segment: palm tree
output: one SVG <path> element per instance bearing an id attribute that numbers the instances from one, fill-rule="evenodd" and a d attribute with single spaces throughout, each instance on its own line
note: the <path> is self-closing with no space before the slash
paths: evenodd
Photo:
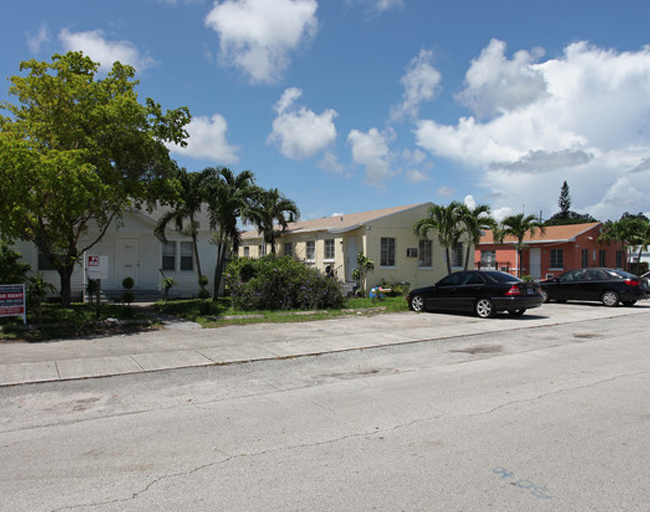
<path id="1" fill-rule="evenodd" d="M 462 232 L 459 225 L 461 217 L 460 213 L 463 206 L 461 202 L 453 201 L 448 206 L 432 205 L 428 211 L 428 216 L 417 221 L 414 225 L 412 230 L 415 235 L 421 239 L 427 239 L 429 230 L 436 229 L 439 243 L 445 249 L 448 274 L 452 272 L 451 261 L 450 248 L 456 245 L 460 239 Z"/>
<path id="2" fill-rule="evenodd" d="M 185 169 L 179 169 L 177 178 L 179 185 L 178 195 L 170 210 L 166 211 L 157 222 L 154 231 L 154 235 L 163 242 L 167 242 L 166 229 L 169 224 L 173 224 L 176 231 L 190 236 L 192 240 L 198 278 L 201 280 L 202 273 L 198 248 L 198 232 L 200 225 L 196 218 L 206 200 L 206 185 L 214 176 L 214 170 L 209 168 L 199 173 L 190 173 Z"/>
<path id="3" fill-rule="evenodd" d="M 491 210 L 490 206 L 484 204 L 476 205 L 473 209 L 464 204 L 460 208 L 460 219 L 464 227 L 463 231 L 468 235 L 469 241 L 466 253 L 464 269 L 467 271 L 472 247 L 474 247 L 479 243 L 485 229 L 496 229 L 496 221 L 491 216 Z"/>
<path id="4" fill-rule="evenodd" d="M 532 238 L 538 229 L 541 233 L 545 233 L 545 228 L 535 215 L 529 215 L 527 216 L 523 213 L 514 215 L 508 216 L 502 220 L 501 225 L 495 232 L 495 240 L 499 243 L 503 243 L 506 236 L 511 236 L 517 239 L 516 245 L 518 256 L 518 275 L 521 277 L 522 258 L 524 246 L 523 240 L 529 231 Z"/>
<path id="5" fill-rule="evenodd" d="M 253 202 L 259 187 L 255 186 L 254 174 L 249 170 L 243 171 L 236 175 L 230 169 L 223 167 L 214 170 L 215 178 L 211 180 L 207 188 L 207 198 L 211 229 L 215 230 L 214 242 L 217 248 L 213 287 L 213 298 L 217 298 L 225 266 L 232 253 L 236 251 L 241 239 L 241 233 L 238 225 L 239 219 L 245 222 L 252 221 Z"/>
<path id="6" fill-rule="evenodd" d="M 252 213 L 253 217 L 252 221 L 262 236 L 263 243 L 269 243 L 271 246 L 271 253 L 275 254 L 276 250 L 275 242 L 280 233 L 286 231 L 289 223 L 297 221 L 300 216 L 300 212 L 294 201 L 283 196 L 277 188 L 267 190 L 259 189 L 257 198 L 254 209 Z"/>

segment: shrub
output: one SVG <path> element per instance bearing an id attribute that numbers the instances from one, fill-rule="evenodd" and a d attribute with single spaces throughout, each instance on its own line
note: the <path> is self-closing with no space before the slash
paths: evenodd
<path id="1" fill-rule="evenodd" d="M 27 273 L 30 271 L 30 265 L 19 261 L 22 256 L 8 247 L 4 242 L 0 241 L 0 284 L 21 284 L 25 282 Z"/>
<path id="2" fill-rule="evenodd" d="M 226 284 L 233 300 L 233 308 L 244 310 L 284 310 L 299 309 L 304 310 L 341 308 L 345 301 L 340 281 L 322 274 L 317 270 L 289 257 L 279 258 L 272 254 L 259 259 L 240 258 L 230 263 L 226 270 Z"/>

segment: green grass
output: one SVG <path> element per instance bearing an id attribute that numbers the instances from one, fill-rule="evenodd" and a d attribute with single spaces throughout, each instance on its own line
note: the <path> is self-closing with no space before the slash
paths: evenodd
<path id="1" fill-rule="evenodd" d="M 343 309 L 339 310 L 334 309 L 313 311 L 244 311 L 232 309 L 230 299 L 224 298 L 217 301 L 193 299 L 164 302 L 158 302 L 153 306 L 161 313 L 175 316 L 199 323 L 205 327 L 215 327 L 228 324 L 245 324 L 265 322 L 281 323 L 292 322 L 302 322 L 320 319 L 332 318 L 366 311 L 373 314 L 383 311 L 392 312 L 406 311 L 408 307 L 404 297 L 389 297 L 384 300 L 374 301 L 368 298 L 362 299 L 356 298 L 348 299 Z"/>
<path id="2" fill-rule="evenodd" d="M 234 324 L 239 325 L 264 322 L 277 323 L 302 322 L 324 319 L 329 319 L 354 314 L 378 314 L 384 312 L 398 312 L 407 310 L 407 303 L 404 297 L 388 297 L 383 300 L 374 301 L 368 298 L 349 298 L 342 310 L 297 311 L 242 311 L 233 309 L 229 298 L 221 298 L 216 301 L 200 299 L 161 301 L 154 304 L 154 311 L 144 309 L 136 305 L 129 307 L 123 305 L 101 304 L 98 317 L 96 306 L 88 304 L 73 304 L 68 308 L 63 308 L 59 305 L 44 304 L 40 321 L 35 311 L 30 311 L 28 317 L 28 328 L 23 327 L 21 318 L 8 318 L 0 319 L 0 342 L 23 341 L 34 342 L 78 336 L 105 335 L 149 329 L 157 323 L 155 312 L 196 322 L 207 328 L 211 328 Z"/>

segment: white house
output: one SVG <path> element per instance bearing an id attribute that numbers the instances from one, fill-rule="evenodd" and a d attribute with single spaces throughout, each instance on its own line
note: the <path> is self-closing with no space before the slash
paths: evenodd
<path id="1" fill-rule="evenodd" d="M 122 280 L 130 276 L 134 281 L 133 291 L 136 300 L 155 300 L 162 297 L 162 281 L 165 277 L 174 278 L 175 284 L 170 291 L 170 297 L 192 297 L 198 295 L 199 288 L 192 239 L 175 231 L 171 225 L 166 232 L 168 242 L 164 243 L 157 239 L 153 234 L 157 221 L 164 209 L 157 209 L 152 214 L 145 210 L 125 212 L 122 221 L 118 224 L 111 226 L 100 242 L 95 245 L 78 265 L 72 276 L 72 300 L 81 300 L 88 278 L 84 265 L 89 255 L 104 256 L 107 261 L 107 277 L 101 281 L 102 292 L 106 297 L 119 298 L 125 290 L 122 286 Z M 32 274 L 39 272 L 58 289 L 60 286 L 59 275 L 43 257 L 39 257 L 36 247 L 30 242 L 19 241 L 11 247 L 22 255 L 22 261 L 31 265 Z M 216 246 L 210 243 L 210 234 L 207 216 L 203 215 L 200 219 L 200 228 L 198 250 L 202 273 L 208 276 L 211 283 L 216 259 Z"/>

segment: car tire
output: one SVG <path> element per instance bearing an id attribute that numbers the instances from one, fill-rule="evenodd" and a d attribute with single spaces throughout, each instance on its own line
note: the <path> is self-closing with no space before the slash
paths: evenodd
<path id="1" fill-rule="evenodd" d="M 618 305 L 620 300 L 618 294 L 612 290 L 608 290 L 603 293 L 601 297 L 601 301 L 605 306 L 610 307 L 614 307 Z"/>
<path id="2" fill-rule="evenodd" d="M 481 298 L 476 301 L 474 309 L 476 314 L 481 318 L 490 318 L 496 316 L 496 310 L 492 301 L 488 298 Z"/>
<path id="3" fill-rule="evenodd" d="M 420 295 L 416 295 L 411 298 L 410 303 L 410 308 L 415 312 L 423 312 L 425 309 L 424 304 L 424 300 L 423 296 Z"/>
<path id="4" fill-rule="evenodd" d="M 512 316 L 519 317 L 523 315 L 526 311 L 526 308 L 520 308 L 522 309 L 512 310 L 508 310 L 508 313 Z"/>
<path id="5" fill-rule="evenodd" d="M 541 292 L 541 294 L 543 298 L 543 303 L 546 303 L 550 301 L 550 297 L 548 292 L 547 291 L 542 289 Z"/>
<path id="6" fill-rule="evenodd" d="M 629 300 L 627 301 L 623 301 L 622 304 L 627 307 L 633 306 L 638 301 L 634 300 Z"/>

